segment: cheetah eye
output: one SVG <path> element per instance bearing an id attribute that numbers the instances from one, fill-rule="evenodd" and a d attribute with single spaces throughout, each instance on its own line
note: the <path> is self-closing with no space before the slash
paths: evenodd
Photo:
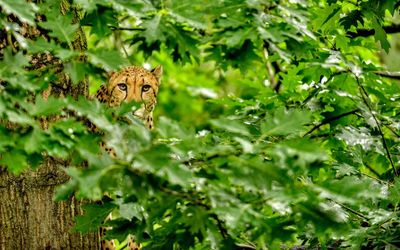
<path id="1" fill-rule="evenodd" d="M 151 87 L 151 86 L 146 84 L 146 86 L 145 84 L 142 88 L 142 92 L 147 92 Z"/>
<path id="2" fill-rule="evenodd" d="M 125 91 L 127 90 L 127 85 L 123 83 L 120 83 L 117 85 L 120 90 Z"/>

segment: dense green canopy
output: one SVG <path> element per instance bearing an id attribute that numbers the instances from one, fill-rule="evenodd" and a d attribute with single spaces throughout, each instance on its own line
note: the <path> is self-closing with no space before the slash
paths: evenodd
<path id="1" fill-rule="evenodd" d="M 27 168 L 36 168 L 48 156 L 65 160 L 71 180 L 59 188 L 56 199 L 66 199 L 74 194 L 79 198 L 99 200 L 106 191 L 111 196 L 100 204 L 85 206 L 86 215 L 77 220 L 76 230 L 83 232 L 97 230 L 111 211 L 117 219 L 106 223 L 114 227 L 107 235 L 122 242 L 128 233 L 134 234 L 146 249 L 232 249 L 234 245 L 248 248 L 275 249 L 293 246 L 378 249 L 400 247 L 399 206 L 400 199 L 399 160 L 400 92 L 399 75 L 386 71 L 399 69 L 396 48 L 399 44 L 398 36 L 386 34 L 399 32 L 398 17 L 400 2 L 392 0 L 279 0 L 148 0 L 144 1 L 102 0 L 46 1 L 0 0 L 0 38 L 9 43 L 2 51 L 0 66 L 0 119 L 7 121 L 0 124 L 0 164 L 16 175 Z M 88 78 L 92 95 L 106 79 L 106 73 L 133 64 L 154 67 L 161 64 L 164 70 L 156 111 L 155 130 L 148 132 L 130 113 L 137 105 L 130 103 L 111 109 L 95 100 L 54 97 L 45 100 L 40 93 L 59 80 L 63 73 L 76 85 Z M 39 67 L 32 67 L 34 58 L 48 54 L 58 62 Z M 116 151 L 118 158 L 112 158 L 101 151 L 98 145 L 101 139 Z M 87 38 L 88 49 L 81 51 L 74 48 L 74 40 Z M 86 127 L 88 119 L 105 133 L 95 135 Z M 25 36 L 23 30 L 36 28 L 47 35 Z M 55 115 L 57 119 L 51 119 L 46 129 L 40 124 L 43 119 Z"/>

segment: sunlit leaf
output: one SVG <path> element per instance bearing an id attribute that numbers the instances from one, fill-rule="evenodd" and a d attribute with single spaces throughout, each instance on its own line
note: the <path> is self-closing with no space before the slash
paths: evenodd
<path id="1" fill-rule="evenodd" d="M 76 231 L 83 233 L 92 232 L 98 230 L 100 226 L 106 218 L 116 206 L 110 202 L 106 202 L 100 205 L 92 204 L 83 205 L 84 215 L 76 217 L 76 224 L 74 228 L 72 228 Z"/>
<path id="2" fill-rule="evenodd" d="M 22 0 L 2 0 L 0 1 L 0 5 L 8 14 L 12 13 L 16 15 L 20 18 L 21 21 L 29 23 L 30 25 L 34 25 L 35 23 L 35 12 L 39 10 L 38 9 L 37 6 L 33 3 L 27 3 L 26 1 Z"/>

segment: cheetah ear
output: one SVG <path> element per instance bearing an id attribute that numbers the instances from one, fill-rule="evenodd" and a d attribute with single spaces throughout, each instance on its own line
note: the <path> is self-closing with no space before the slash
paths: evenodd
<path id="1" fill-rule="evenodd" d="M 163 72 L 163 67 L 162 65 L 158 65 L 158 66 L 151 70 L 151 72 L 157 79 L 160 85 L 160 80 L 162 76 Z"/>
<path id="2" fill-rule="evenodd" d="M 107 79 L 109 79 L 113 77 L 113 75 L 117 72 L 111 71 L 109 72 L 107 72 Z"/>

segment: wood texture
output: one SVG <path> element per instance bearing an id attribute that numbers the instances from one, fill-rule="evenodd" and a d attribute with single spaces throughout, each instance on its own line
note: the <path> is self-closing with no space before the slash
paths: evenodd
<path id="1" fill-rule="evenodd" d="M 29 170 L 18 176 L 14 176 L 3 169 L 0 174 L 0 191 L 1 195 L 0 210 L 0 250 L 31 249 L 99 249 L 97 233 L 86 235 L 71 232 L 74 222 L 74 218 L 82 212 L 80 208 L 84 201 L 77 200 L 73 197 L 67 201 L 61 202 L 53 202 L 55 188 L 68 180 L 68 176 L 61 170 L 63 166 L 49 158 L 37 171 Z"/>

